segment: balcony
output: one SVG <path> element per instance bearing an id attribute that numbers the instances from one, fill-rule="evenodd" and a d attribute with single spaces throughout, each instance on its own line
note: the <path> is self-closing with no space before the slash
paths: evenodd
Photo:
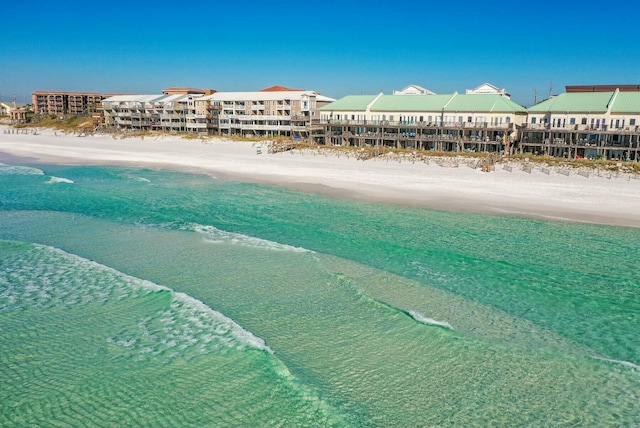
<path id="1" fill-rule="evenodd" d="M 207 129 L 208 127 L 206 123 L 190 123 L 185 126 L 189 129 Z"/>

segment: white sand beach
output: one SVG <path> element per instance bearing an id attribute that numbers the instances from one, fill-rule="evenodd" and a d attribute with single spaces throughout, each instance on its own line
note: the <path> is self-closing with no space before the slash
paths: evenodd
<path id="1" fill-rule="evenodd" d="M 30 129 L 25 133 L 8 133 L 12 128 L 0 125 L 0 162 L 19 162 L 33 164 L 119 165 L 142 166 L 208 173 L 220 179 L 254 182 L 287 187 L 296 190 L 358 200 L 456 211 L 516 215 L 627 226 L 640 227 L 640 180 L 632 175 L 603 172 L 579 175 L 577 171 L 532 165 L 530 172 L 521 163 L 498 163 L 493 172 L 484 172 L 466 165 L 473 161 L 461 159 L 456 163 L 442 161 L 440 166 L 434 158 L 427 162 L 383 156 L 363 161 L 344 154 L 338 155 L 322 150 L 292 151 L 274 154 L 267 153 L 266 144 L 262 143 L 262 154 L 257 153 L 257 143 L 232 141 L 221 138 L 202 140 L 168 136 L 118 139 L 108 135 L 82 137 L 40 128 L 35 136 Z"/>

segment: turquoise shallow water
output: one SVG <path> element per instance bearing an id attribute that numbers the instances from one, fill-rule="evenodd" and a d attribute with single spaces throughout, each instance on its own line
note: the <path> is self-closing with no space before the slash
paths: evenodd
<path id="1" fill-rule="evenodd" d="M 131 168 L 1 165 L 0 170 L 0 407 L 0 426 L 632 426 L 640 424 L 640 287 L 638 229 L 443 212 L 350 202 L 256 185 L 223 181 L 204 175 Z"/>

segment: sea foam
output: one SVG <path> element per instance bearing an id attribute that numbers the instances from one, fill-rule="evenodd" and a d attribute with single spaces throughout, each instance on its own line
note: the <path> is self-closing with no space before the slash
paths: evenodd
<path id="1" fill-rule="evenodd" d="M 428 325 L 441 327 L 453 330 L 453 328 L 448 322 L 444 321 L 440 321 L 429 318 L 416 311 L 410 310 L 406 312 L 412 317 L 412 318 L 421 323 Z"/>
<path id="2" fill-rule="evenodd" d="M 149 281 L 127 275 L 117 270 L 56 248 L 37 244 L 27 245 L 0 240 L 0 245 L 24 245 L 23 250 L 8 258 L 0 259 L 0 312 L 34 309 L 46 310 L 57 307 L 63 307 L 71 309 L 90 304 L 104 304 L 110 301 L 114 303 L 124 299 L 143 298 L 154 293 L 168 293 L 171 297 L 168 303 L 159 302 L 162 306 L 158 311 L 141 319 L 138 323 L 107 338 L 107 342 L 143 354 L 166 355 L 169 349 L 192 350 L 199 354 L 214 352 L 223 353 L 231 349 L 243 350 L 254 349 L 274 353 L 263 340 L 244 329 L 233 320 L 189 295 Z M 168 356 L 172 358 L 183 354 L 175 352 Z"/>
<path id="3" fill-rule="evenodd" d="M 41 169 L 31 167 L 15 165 L 8 165 L 0 163 L 0 174 L 9 175 L 45 175 L 44 171 L 40 170 Z"/>
<path id="4" fill-rule="evenodd" d="M 74 184 L 74 181 L 66 178 L 51 176 L 49 180 L 45 183 L 48 184 L 63 183 Z"/>
<path id="5" fill-rule="evenodd" d="M 601 357 L 593 356 L 594 359 L 620 365 L 631 368 L 635 370 L 640 371 L 640 365 L 635 364 L 627 361 L 622 360 L 610 359 Z"/>
<path id="6" fill-rule="evenodd" d="M 304 252 L 313 252 L 307 249 L 283 244 L 238 233 L 224 231 L 211 226 L 196 224 L 188 224 L 186 229 L 195 231 L 204 235 L 207 242 L 214 243 L 225 243 L 263 249 L 281 251 Z"/>

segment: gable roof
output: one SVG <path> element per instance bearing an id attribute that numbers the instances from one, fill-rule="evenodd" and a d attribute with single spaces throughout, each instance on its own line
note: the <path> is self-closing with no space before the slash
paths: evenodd
<path id="1" fill-rule="evenodd" d="M 275 85 L 270 87 L 259 90 L 258 92 L 285 92 L 302 91 L 306 91 L 303 89 L 295 89 L 287 88 L 279 85 Z"/>
<path id="2" fill-rule="evenodd" d="M 457 94 L 445 108 L 444 106 L 444 111 L 453 112 L 486 112 L 497 113 L 501 112 L 508 113 L 526 113 L 526 108 L 499 94 Z"/>
<path id="3" fill-rule="evenodd" d="M 378 95 L 350 95 L 342 98 L 318 109 L 320 111 L 365 111 L 368 105 L 378 97 Z"/>
<path id="4" fill-rule="evenodd" d="M 477 91 L 484 88 L 488 88 L 496 91 L 499 91 L 500 89 L 494 85 L 484 82 L 486 83 L 484 83 L 473 89 L 470 91 Z"/>
<path id="5" fill-rule="evenodd" d="M 545 100 L 529 108 L 528 111 L 534 113 L 569 112 L 601 112 L 603 113 L 607 111 L 614 92 L 577 92 L 575 93 L 564 93 Z"/>
<path id="6" fill-rule="evenodd" d="M 615 98 L 611 107 L 610 110 L 611 113 L 640 113 L 640 92 L 619 92 Z"/>
<path id="7" fill-rule="evenodd" d="M 499 94 L 484 94 L 462 95 L 455 93 L 451 94 L 429 95 L 387 95 L 347 96 L 320 109 L 322 111 L 366 111 L 367 105 L 372 112 L 482 112 L 526 113 L 525 108 Z"/>
<path id="8" fill-rule="evenodd" d="M 437 111 L 441 111 L 452 96 L 451 94 L 438 95 L 434 94 L 429 96 L 419 95 L 382 95 L 369 110 L 374 111 L 396 111 L 400 112 Z"/>
<path id="9" fill-rule="evenodd" d="M 334 101 L 334 99 L 319 95 L 313 91 L 274 91 L 238 92 L 219 92 L 200 98 L 200 100 L 207 101 L 221 101 L 225 102 L 236 101 L 250 101 L 285 100 L 300 100 L 302 97 L 315 96 L 317 101 L 328 102 Z"/>
<path id="10" fill-rule="evenodd" d="M 392 92 L 395 95 L 415 95 L 419 94 L 424 95 L 435 95 L 435 93 L 427 89 L 417 85 L 413 84 L 411 84 L 401 90 Z"/>

